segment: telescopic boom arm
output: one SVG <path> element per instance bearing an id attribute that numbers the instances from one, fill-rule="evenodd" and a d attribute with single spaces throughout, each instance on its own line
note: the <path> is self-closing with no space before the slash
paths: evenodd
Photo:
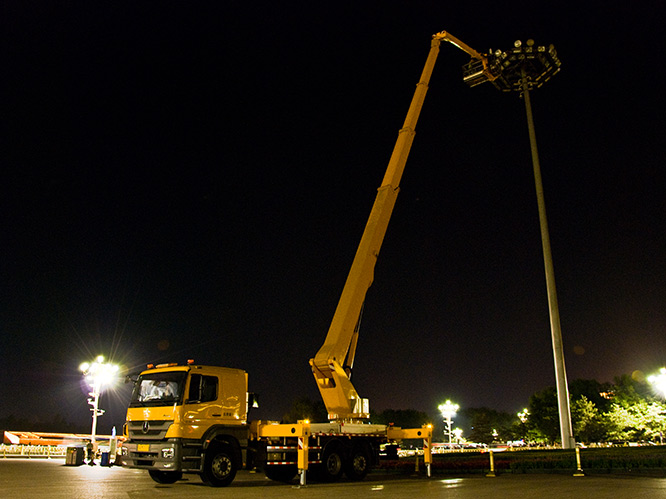
<path id="1" fill-rule="evenodd" d="M 482 63 L 485 72 L 488 59 L 445 31 L 432 36 L 431 47 L 421 77 L 418 83 L 405 120 L 399 134 L 383 180 L 378 192 L 327 335 L 324 343 L 310 363 L 316 382 L 328 411 L 330 420 L 343 421 L 361 421 L 369 419 L 369 404 L 367 399 L 360 399 L 350 380 L 358 337 L 358 327 L 366 294 L 373 281 L 375 265 L 398 194 L 400 182 L 413 140 L 416 126 L 423 104 L 442 40 L 452 43 Z"/>

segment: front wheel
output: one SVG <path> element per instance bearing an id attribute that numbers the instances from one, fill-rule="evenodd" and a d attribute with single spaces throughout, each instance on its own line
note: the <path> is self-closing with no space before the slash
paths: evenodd
<path id="1" fill-rule="evenodd" d="M 181 479 L 182 477 L 182 472 L 178 471 L 149 470 L 149 474 L 152 479 L 156 482 L 162 484 L 172 484 Z"/>
<path id="2" fill-rule="evenodd" d="M 201 475 L 202 481 L 208 485 L 216 487 L 229 486 L 235 477 L 237 469 L 234 463 L 232 448 L 228 445 L 212 445 L 205 451 L 204 463 L 204 467 Z"/>

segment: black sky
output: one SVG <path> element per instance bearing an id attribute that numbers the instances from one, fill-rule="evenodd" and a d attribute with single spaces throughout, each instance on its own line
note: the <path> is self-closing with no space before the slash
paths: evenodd
<path id="1" fill-rule="evenodd" d="M 554 259 L 568 376 L 605 381 L 636 370 L 648 373 L 666 364 L 666 212 L 663 177 L 665 128 L 663 10 L 660 2 L 525 3 L 405 1 L 339 2 L 203 2 L 194 7 L 181 2 L 59 3 L 4 1 L 2 7 L 4 103 L 3 107 L 2 256 L 0 416 L 61 413 L 69 420 L 87 421 L 89 416 L 77 366 L 101 352 L 134 372 L 150 362 L 187 360 L 247 369 L 252 390 L 261 393 L 262 417 L 280 418 L 296 395 L 318 396 L 307 364 L 324 339 L 364 225 L 435 32 L 447 30 L 480 51 L 509 48 L 517 38 L 556 45 L 563 71 L 532 95 Z M 462 82 L 461 67 L 469 56 L 445 43 L 440 52 L 396 205 L 366 304 L 353 381 L 374 409 L 413 408 L 434 414 L 440 401 L 451 397 L 463 407 L 486 406 L 511 412 L 521 410 L 533 392 L 555 383 L 537 211 L 523 101 L 515 94 L 502 94 L 489 84 L 470 89 Z M 122 425 L 127 386 L 103 402 L 110 412 L 99 426 Z"/>

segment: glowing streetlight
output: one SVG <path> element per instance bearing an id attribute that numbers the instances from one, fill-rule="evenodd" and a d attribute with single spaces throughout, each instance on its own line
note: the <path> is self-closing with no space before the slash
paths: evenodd
<path id="1" fill-rule="evenodd" d="M 456 414 L 459 409 L 459 405 L 451 402 L 450 400 L 446 400 L 444 404 L 439 405 L 438 408 L 447 425 L 447 432 L 450 445 L 452 442 L 452 418 L 456 416 Z"/>
<path id="2" fill-rule="evenodd" d="M 517 415 L 521 422 L 523 424 L 527 423 L 530 414 L 527 408 L 524 408 L 522 411 L 517 413 Z"/>
<path id="3" fill-rule="evenodd" d="M 661 395 L 666 399 L 666 368 L 661 368 L 660 373 L 656 375 L 652 375 L 647 378 L 648 380 Z"/>
<path id="4" fill-rule="evenodd" d="M 97 417 L 103 415 L 105 411 L 99 408 L 99 399 L 103 386 L 112 384 L 119 369 L 119 366 L 104 362 L 104 357 L 100 354 L 92 363 L 86 362 L 82 363 L 79 368 L 84 375 L 85 379 L 92 389 L 89 393 L 88 404 L 92 406 L 92 420 L 91 441 L 95 442 L 97 423 Z"/>

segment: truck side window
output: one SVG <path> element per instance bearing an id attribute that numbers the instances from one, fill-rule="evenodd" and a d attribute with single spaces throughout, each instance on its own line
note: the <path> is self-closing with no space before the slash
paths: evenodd
<path id="1" fill-rule="evenodd" d="M 202 376 L 202 402 L 213 401 L 217 399 L 217 390 L 218 378 L 214 376 Z"/>
<path id="2" fill-rule="evenodd" d="M 192 403 L 197 402 L 202 403 L 216 400 L 217 396 L 218 378 L 214 376 L 208 376 L 197 374 L 192 374 L 191 376 L 190 385 L 187 402 Z"/>

